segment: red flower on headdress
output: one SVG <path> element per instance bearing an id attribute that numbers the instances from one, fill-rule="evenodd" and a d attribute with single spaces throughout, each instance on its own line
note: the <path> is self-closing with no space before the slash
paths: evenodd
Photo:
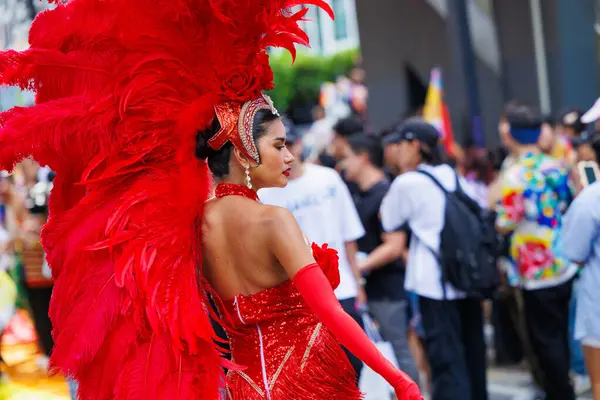
<path id="1" fill-rule="evenodd" d="M 231 101 L 243 102 L 258 97 L 260 94 L 262 85 L 260 72 L 255 70 L 258 68 L 249 68 L 244 66 L 240 66 L 229 71 L 224 76 L 221 86 L 221 95 Z"/>
<path id="2" fill-rule="evenodd" d="M 324 244 L 320 246 L 313 242 L 312 247 L 313 256 L 323 271 L 334 290 L 340 285 L 339 262 L 339 258 L 337 250 L 328 247 L 328 244 Z"/>

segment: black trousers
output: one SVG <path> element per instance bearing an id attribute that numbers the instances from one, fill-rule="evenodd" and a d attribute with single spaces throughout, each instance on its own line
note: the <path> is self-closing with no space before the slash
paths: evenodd
<path id="1" fill-rule="evenodd" d="M 40 288 L 39 288 L 25 286 L 36 332 L 37 333 L 40 346 L 45 355 L 50 356 L 54 344 L 51 333 L 52 331 L 52 325 L 48 314 L 49 310 L 49 305 L 52 293 L 52 287 L 44 287 Z"/>
<path id="2" fill-rule="evenodd" d="M 524 313 L 531 344 L 543 374 L 543 385 L 547 400 L 574 400 L 575 396 L 569 375 L 570 365 L 569 331 L 568 327 L 569 317 L 569 305 L 571 300 L 573 280 L 555 287 L 537 290 L 523 290 Z"/>
<path id="3" fill-rule="evenodd" d="M 523 344 L 511 316 L 511 300 L 508 296 L 502 295 L 492 301 L 492 321 L 494 329 L 494 337 L 495 359 L 497 365 L 514 365 L 519 363 L 523 360 L 524 356 Z"/>
<path id="4" fill-rule="evenodd" d="M 349 299 L 340 300 L 340 303 L 345 312 L 352 316 L 355 321 L 364 329 L 364 326 L 361 317 L 356 309 L 356 298 L 347 298 Z M 353 354 L 343 347 L 343 349 L 347 356 L 351 364 L 357 375 L 357 384 L 363 367 L 363 362 Z"/>
<path id="5" fill-rule="evenodd" d="M 432 400 L 488 400 L 486 378 L 486 351 L 483 328 L 483 313 L 480 300 L 466 299 L 445 301 L 419 297 L 419 303 L 424 332 L 425 348 L 430 366 L 433 384 Z"/>

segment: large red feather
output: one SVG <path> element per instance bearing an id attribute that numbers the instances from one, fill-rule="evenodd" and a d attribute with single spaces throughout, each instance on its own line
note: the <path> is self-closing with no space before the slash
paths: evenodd
<path id="1" fill-rule="evenodd" d="M 23 52 L 0 52 L 0 83 L 36 91 L 36 105 L 29 108 L 16 108 L 0 114 L 0 168 L 9 170 L 24 157 L 32 156 L 58 173 L 49 205 L 50 215 L 41 237 L 56 282 L 49 312 L 54 326 L 55 348 L 51 358 L 52 367 L 79 380 L 81 399 L 217 399 L 222 381 L 220 349 L 214 344 L 208 309 L 205 283 L 197 280 L 201 257 L 198 226 L 212 181 L 205 163 L 195 159 L 195 133 L 211 124 L 216 102 L 249 99 L 273 87 L 273 75 L 268 63 L 267 47 L 281 45 L 295 54 L 295 43 L 308 44 L 307 35 L 297 26 L 307 12 L 288 10 L 305 2 L 332 12 L 324 0 L 157 0 L 151 3 L 141 0 L 53 0 L 57 8 L 41 13 L 30 28 L 30 48 Z M 237 76 L 236 87 L 230 78 Z M 239 76 L 246 85 L 239 86 Z"/>

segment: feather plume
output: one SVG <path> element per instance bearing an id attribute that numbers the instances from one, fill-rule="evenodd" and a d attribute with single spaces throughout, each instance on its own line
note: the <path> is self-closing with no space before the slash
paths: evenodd
<path id="1" fill-rule="evenodd" d="M 38 15 L 30 30 L 30 48 L 22 52 L 0 51 L 0 83 L 35 91 L 37 105 L 27 108 L 15 108 L 0 114 L 0 168 L 8 170 L 28 155 L 57 172 L 49 205 L 50 215 L 41 237 L 56 282 L 50 308 L 55 346 L 51 359 L 52 368 L 80 381 L 79 398 L 86 400 L 217 399 L 223 380 L 221 366 L 240 368 L 224 362 L 211 325 L 206 282 L 197 280 L 201 257 L 199 224 L 212 181 L 206 164 L 195 158 L 195 133 L 211 124 L 217 102 L 250 99 L 273 87 L 273 74 L 269 66 L 267 50 L 271 45 L 286 48 L 295 56 L 296 44 L 308 45 L 308 37 L 298 25 L 308 10 L 294 8 L 306 2 L 334 14 L 324 0 L 157 0 L 150 6 L 143 0 L 48 0 L 57 6 Z"/>

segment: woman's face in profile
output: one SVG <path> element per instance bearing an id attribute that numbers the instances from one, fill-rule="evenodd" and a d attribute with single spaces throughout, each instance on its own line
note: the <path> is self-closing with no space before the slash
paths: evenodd
<path id="1" fill-rule="evenodd" d="M 290 164 L 295 160 L 286 145 L 286 134 L 285 127 L 279 118 L 266 124 L 265 133 L 256 143 L 260 156 L 261 164 L 250 170 L 250 176 L 253 184 L 257 189 L 269 187 L 286 187 L 290 171 Z"/>

